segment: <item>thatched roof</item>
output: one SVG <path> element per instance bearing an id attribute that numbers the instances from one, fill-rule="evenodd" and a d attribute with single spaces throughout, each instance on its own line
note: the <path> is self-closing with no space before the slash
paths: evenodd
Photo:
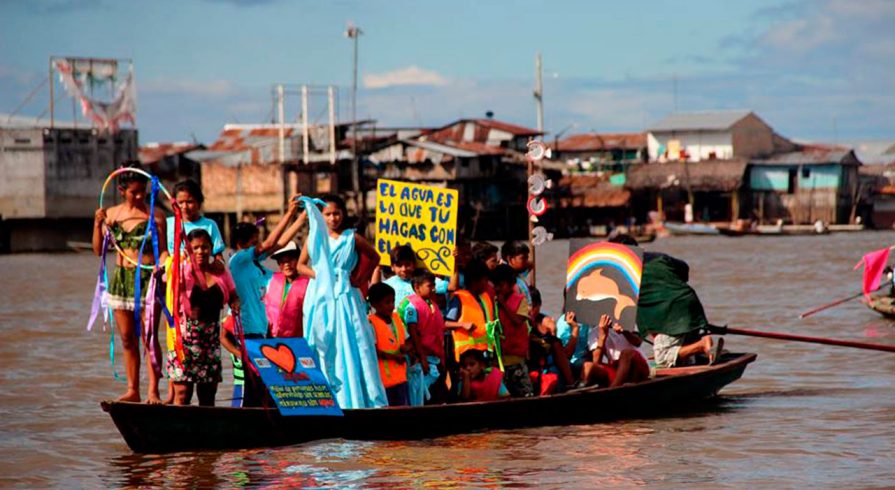
<path id="1" fill-rule="evenodd" d="M 747 161 L 740 159 L 716 160 L 693 162 L 679 162 L 651 163 L 631 166 L 627 176 L 626 187 L 632 190 L 650 190 L 674 187 L 687 188 L 687 181 L 689 173 L 689 186 L 694 191 L 713 191 L 730 192 L 736 190 L 742 185 Z"/>
<path id="2" fill-rule="evenodd" d="M 568 194 L 560 198 L 560 207 L 619 207 L 626 206 L 629 202 L 631 195 L 630 191 L 622 187 L 612 185 L 608 181 L 608 176 L 586 175 L 570 175 L 562 178 L 558 187 L 568 189 Z"/>

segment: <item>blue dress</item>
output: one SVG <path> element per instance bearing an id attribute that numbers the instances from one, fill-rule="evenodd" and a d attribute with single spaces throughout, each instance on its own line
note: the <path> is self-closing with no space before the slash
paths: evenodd
<path id="1" fill-rule="evenodd" d="M 307 248 L 311 265 L 317 277 L 309 282 L 303 306 L 305 336 L 311 348 L 317 353 L 321 369 L 332 387 L 340 407 L 349 409 L 382 407 L 388 405 L 386 393 L 380 377 L 376 352 L 374 331 L 367 318 L 367 308 L 359 290 L 350 284 L 351 273 L 358 261 L 353 230 L 346 230 L 336 239 L 330 238 L 323 216 L 311 199 L 303 197 L 309 220 L 309 234 L 307 240 Z"/>

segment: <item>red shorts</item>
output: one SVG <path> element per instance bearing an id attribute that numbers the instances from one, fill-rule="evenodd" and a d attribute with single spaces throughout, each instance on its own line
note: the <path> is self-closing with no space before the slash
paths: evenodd
<path id="1" fill-rule="evenodd" d="M 618 362 L 614 360 L 612 364 L 598 364 L 593 367 L 595 375 L 603 382 L 608 385 L 613 383 L 617 376 Z M 630 377 L 637 380 L 644 380 L 649 378 L 650 372 L 649 365 L 642 355 L 635 355 L 631 370 Z"/>

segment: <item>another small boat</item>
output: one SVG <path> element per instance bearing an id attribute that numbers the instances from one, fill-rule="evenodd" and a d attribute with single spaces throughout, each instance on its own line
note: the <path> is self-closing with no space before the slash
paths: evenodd
<path id="1" fill-rule="evenodd" d="M 879 313 L 887 318 L 895 319 L 895 298 L 887 294 L 878 294 L 874 295 L 871 295 L 870 300 L 865 302 L 869 308 Z"/>
<path id="2" fill-rule="evenodd" d="M 612 388 L 587 388 L 549 396 L 417 407 L 399 407 L 345 410 L 342 417 L 314 416 L 283 417 L 275 408 L 246 408 L 152 405 L 138 403 L 105 401 L 100 404 L 111 417 L 130 448 L 138 453 L 160 453 L 189 450 L 224 449 L 283 446 L 321 439 L 338 438 L 361 440 L 413 440 L 495 429 L 586 424 L 621 419 L 663 416 L 684 411 L 700 401 L 713 397 L 725 386 L 740 378 L 748 364 L 756 359 L 756 354 L 727 354 L 715 365 L 662 369 L 649 381 Z"/>
<path id="3" fill-rule="evenodd" d="M 656 233 L 649 233 L 651 234 L 634 235 L 635 240 L 640 244 L 649 243 L 655 241 L 657 236 Z"/>
<path id="4" fill-rule="evenodd" d="M 716 226 L 708 224 L 690 223 L 664 222 L 664 228 L 667 230 L 673 235 L 717 235 L 721 233 Z"/>

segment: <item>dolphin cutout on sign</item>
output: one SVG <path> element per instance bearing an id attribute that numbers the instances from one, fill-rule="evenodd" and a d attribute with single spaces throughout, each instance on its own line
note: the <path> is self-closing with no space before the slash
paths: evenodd
<path id="1" fill-rule="evenodd" d="M 636 306 L 636 302 L 629 296 L 621 294 L 616 283 L 602 274 L 603 270 L 600 268 L 580 279 L 577 285 L 576 300 L 585 300 L 597 302 L 612 299 L 616 301 L 614 312 L 615 320 L 618 321 L 625 308 Z"/>

